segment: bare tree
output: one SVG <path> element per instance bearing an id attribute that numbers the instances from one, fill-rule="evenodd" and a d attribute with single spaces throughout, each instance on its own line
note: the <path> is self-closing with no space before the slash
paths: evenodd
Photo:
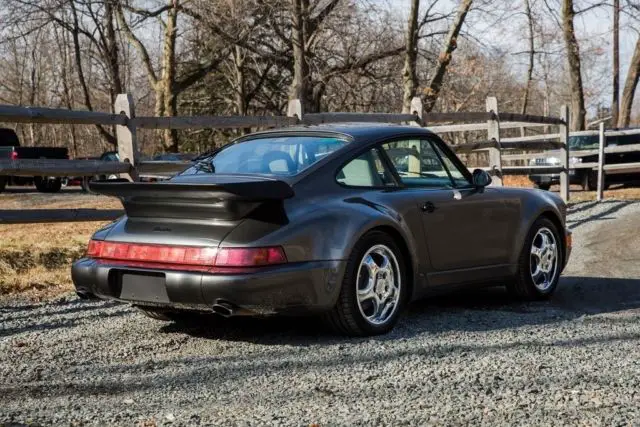
<path id="1" fill-rule="evenodd" d="M 426 112 L 432 111 L 438 98 L 448 66 L 452 59 L 452 55 L 457 47 L 458 37 L 465 20 L 467 14 L 472 6 L 473 0 L 462 0 L 455 18 L 444 41 L 443 47 L 438 57 L 437 63 L 434 69 L 430 80 L 424 91 L 424 108 Z"/>
<path id="2" fill-rule="evenodd" d="M 612 100 L 611 111 L 612 119 L 611 121 L 614 125 L 618 123 L 619 109 L 619 93 L 620 87 L 619 83 L 620 75 L 619 46 L 619 39 L 620 27 L 619 23 L 620 13 L 620 0 L 613 0 L 613 69 Z"/>
<path id="3" fill-rule="evenodd" d="M 527 19 L 528 59 L 527 77 L 526 79 L 525 88 L 522 99 L 522 104 L 520 110 L 522 114 L 526 114 L 529 102 L 529 98 L 533 82 L 533 76 L 535 60 L 535 53 L 536 55 L 535 47 L 534 18 L 530 0 L 524 0 L 525 14 Z"/>
<path id="4" fill-rule="evenodd" d="M 411 113 L 411 102 L 416 93 L 418 85 L 416 69 L 417 65 L 418 51 L 418 20 L 420 5 L 420 0 L 411 0 L 411 7 L 409 15 L 406 36 L 405 59 L 403 73 L 403 113 Z"/>
<path id="5" fill-rule="evenodd" d="M 571 130 L 576 131 L 585 129 L 585 121 L 586 115 L 583 84 L 581 72 L 581 62 L 579 45 L 576 37 L 574 25 L 575 10 L 573 0 L 562 0 L 562 29 L 566 47 L 569 70 L 571 93 Z"/>
<path id="6" fill-rule="evenodd" d="M 640 79 L 640 37 L 638 37 L 627 75 L 622 95 L 620 113 L 618 123 L 618 127 L 628 127 L 630 123 L 632 108 L 634 99 L 634 95 Z"/>

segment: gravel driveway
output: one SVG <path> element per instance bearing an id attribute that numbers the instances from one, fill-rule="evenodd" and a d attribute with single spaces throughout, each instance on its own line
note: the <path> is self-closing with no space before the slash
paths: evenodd
<path id="1" fill-rule="evenodd" d="M 218 320 L 209 327 L 178 327 L 149 320 L 123 304 L 78 302 L 74 297 L 42 305 L 0 302 L 0 423 L 163 425 L 219 424 L 224 425 L 332 425 L 519 424 L 624 425 L 640 423 L 640 238 L 640 202 L 609 201 L 599 204 L 589 202 L 573 205 L 569 216 L 576 248 L 555 298 L 551 302 L 523 304 L 509 299 L 503 291 L 496 289 L 432 299 L 413 305 L 393 333 L 383 337 L 355 340 L 335 338 L 310 321 L 279 319 L 264 321 L 250 319 Z"/>

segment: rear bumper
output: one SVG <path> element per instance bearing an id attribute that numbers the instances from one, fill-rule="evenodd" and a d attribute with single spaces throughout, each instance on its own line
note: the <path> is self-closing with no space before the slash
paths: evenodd
<path id="1" fill-rule="evenodd" d="M 346 262 L 342 261 L 324 261 L 297 263 L 263 268 L 249 273 L 235 274 L 215 274 L 195 272 L 157 270 L 106 264 L 93 259 L 83 258 L 72 265 L 72 278 L 77 292 L 83 296 L 122 301 L 142 306 L 155 306 L 179 309 L 210 311 L 215 303 L 220 300 L 259 314 L 320 312 L 331 309 L 337 300 Z M 123 288 L 123 275 L 142 275 L 140 282 L 144 281 L 145 276 L 160 277 L 159 284 L 142 291 L 141 298 L 132 297 L 130 292 Z"/>

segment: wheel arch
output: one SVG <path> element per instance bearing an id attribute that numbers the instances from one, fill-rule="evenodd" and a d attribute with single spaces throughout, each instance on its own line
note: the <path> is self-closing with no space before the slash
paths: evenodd
<path id="1" fill-rule="evenodd" d="M 413 299 L 414 291 L 414 285 L 416 274 L 416 263 L 410 250 L 407 242 L 403 235 L 395 228 L 389 225 L 380 225 L 367 230 L 363 235 L 373 231 L 379 231 L 389 235 L 399 247 L 405 263 L 404 267 L 406 272 L 407 292 L 406 294 L 409 302 Z"/>
<path id="2" fill-rule="evenodd" d="M 551 210 L 545 210 L 537 217 L 531 225 L 536 221 L 541 218 L 545 218 L 552 222 L 556 226 L 557 230 L 560 235 L 560 244 L 562 249 L 563 263 L 566 263 L 567 258 L 567 254 L 566 241 L 564 234 L 564 226 L 562 221 L 556 213 Z"/>

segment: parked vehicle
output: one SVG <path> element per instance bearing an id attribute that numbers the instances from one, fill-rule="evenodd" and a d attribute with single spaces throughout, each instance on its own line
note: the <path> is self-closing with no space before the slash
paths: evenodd
<path id="1" fill-rule="evenodd" d="M 89 183 L 93 181 L 100 181 L 110 179 L 117 179 L 119 176 L 114 174 L 110 175 L 103 174 L 101 175 L 87 176 L 81 177 L 77 177 L 73 178 L 73 181 L 79 181 L 83 191 L 90 192 Z M 118 152 L 114 151 L 108 151 L 97 157 L 88 157 L 78 159 L 80 160 L 93 160 L 108 161 L 119 162 L 119 156 Z"/>
<path id="2" fill-rule="evenodd" d="M 595 135 L 588 136 L 569 136 L 570 165 L 581 163 L 598 163 L 598 153 L 584 156 L 571 156 L 571 151 L 594 150 L 599 149 L 599 136 Z M 581 185 L 585 190 L 596 191 L 598 170 L 589 169 L 570 169 L 570 184 Z M 605 188 L 612 184 L 629 184 L 640 180 L 640 173 L 636 172 L 631 173 L 624 172 L 615 174 L 609 173 L 605 175 Z M 625 153 L 605 153 L 605 164 L 615 164 L 640 162 L 640 151 Z M 553 184 L 559 184 L 560 179 L 559 174 L 535 174 L 528 177 L 539 189 L 548 190 Z M 607 136 L 605 140 L 606 146 L 640 144 L 640 135 L 626 135 L 622 136 Z M 531 159 L 530 164 L 534 166 L 556 166 L 560 164 L 560 159 L 555 157 Z"/>
<path id="3" fill-rule="evenodd" d="M 162 153 L 164 154 L 159 154 L 153 157 L 153 161 L 191 161 L 198 155 L 193 153 Z"/>
<path id="4" fill-rule="evenodd" d="M 89 242 L 87 257 L 73 263 L 72 278 L 79 296 L 129 302 L 154 319 L 179 320 L 187 309 L 224 315 L 318 314 L 340 333 L 357 336 L 379 334 L 392 330 L 406 304 L 423 296 L 468 286 L 504 284 L 522 299 L 546 299 L 553 293 L 571 250 L 571 236 L 565 225 L 566 205 L 555 193 L 529 189 L 490 187 L 491 177 L 480 168 L 471 173 L 440 138 L 426 129 L 411 126 L 346 124 L 281 129 L 244 136 L 167 181 L 156 183 L 91 183 L 93 191 L 121 198 L 127 215 L 97 231 Z"/>
<path id="5" fill-rule="evenodd" d="M 0 159 L 11 159 L 15 160 L 20 159 L 68 159 L 68 152 L 67 148 L 57 147 L 22 147 L 18 137 L 14 130 L 6 128 L 0 128 Z M 58 192 L 61 188 L 63 184 L 62 179 L 58 177 L 45 177 L 41 176 L 29 177 L 7 176 L 0 176 L 0 192 L 4 191 L 7 185 L 29 185 L 34 184 L 38 191 L 49 193 Z"/>

